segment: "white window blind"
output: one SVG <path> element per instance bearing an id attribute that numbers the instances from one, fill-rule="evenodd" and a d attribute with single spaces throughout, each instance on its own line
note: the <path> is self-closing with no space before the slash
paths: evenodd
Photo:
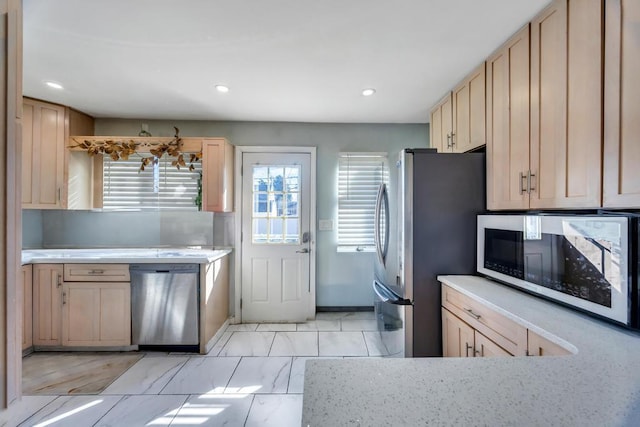
<path id="1" fill-rule="evenodd" d="M 388 182 L 388 163 L 386 153 L 341 153 L 339 159 L 338 192 L 338 243 L 339 249 L 364 251 L 374 249 L 374 219 L 376 198 L 380 184 Z"/>
<path id="2" fill-rule="evenodd" d="M 201 162 L 194 163 L 195 169 L 192 173 L 185 166 L 179 170 L 170 164 L 175 159 L 167 156 L 159 159 L 157 164 L 146 166 L 144 171 L 139 171 L 141 159 L 137 157 L 127 160 L 113 161 L 109 156 L 104 156 L 103 165 L 103 209 L 158 210 L 199 210 L 195 202 L 198 192 L 198 180 L 200 176 L 201 168 Z"/>

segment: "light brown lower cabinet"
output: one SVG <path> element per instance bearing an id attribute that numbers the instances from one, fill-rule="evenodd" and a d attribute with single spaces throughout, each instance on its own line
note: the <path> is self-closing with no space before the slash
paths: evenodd
<path id="1" fill-rule="evenodd" d="M 128 277 L 128 264 L 113 265 L 103 264 L 100 268 L 87 264 L 78 266 L 71 264 L 33 264 L 33 347 L 62 346 L 88 347 L 97 346 L 126 346 L 131 344 L 131 316 L 130 283 L 109 281 L 111 277 Z M 78 274 L 84 281 L 64 281 L 64 277 L 74 277 L 70 272 L 91 268 L 94 273 Z M 98 270 L 109 273 L 106 278 Z M 95 275 L 94 281 L 86 281 Z"/>
<path id="2" fill-rule="evenodd" d="M 22 308 L 23 306 L 22 349 L 24 350 L 33 346 L 33 331 L 32 329 L 33 325 L 32 320 L 33 313 L 32 306 L 33 302 L 32 293 L 32 280 L 33 272 L 32 265 L 24 265 L 22 268 L 23 301 Z"/>
<path id="3" fill-rule="evenodd" d="M 443 357 L 486 357 L 511 356 L 511 354 L 447 310 L 442 308 L 443 328 Z"/>
<path id="4" fill-rule="evenodd" d="M 528 345 L 527 356 L 559 356 L 572 354 L 570 352 L 561 346 L 555 343 L 528 329 Z"/>
<path id="5" fill-rule="evenodd" d="M 62 346 L 125 346 L 131 344 L 131 315 L 130 282 L 72 282 L 63 284 L 62 333 Z"/>
<path id="6" fill-rule="evenodd" d="M 200 295 L 200 311 L 201 315 L 200 334 L 200 354 L 207 354 L 207 345 L 212 338 L 216 335 L 229 317 L 229 256 L 225 256 L 207 264 L 201 264 L 200 269 L 201 276 L 200 281 L 201 290 Z"/>
<path id="7" fill-rule="evenodd" d="M 63 264 L 33 264 L 33 346 L 61 346 L 62 289 L 63 268 Z"/>
<path id="8" fill-rule="evenodd" d="M 443 284 L 442 289 L 442 315 L 443 357 L 478 357 L 517 356 L 557 356 L 573 354 L 572 352 L 511 319 L 506 317 L 472 297 Z"/>

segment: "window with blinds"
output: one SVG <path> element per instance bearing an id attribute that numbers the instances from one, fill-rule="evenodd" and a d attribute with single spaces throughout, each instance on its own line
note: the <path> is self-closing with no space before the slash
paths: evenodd
<path id="1" fill-rule="evenodd" d="M 360 153 L 341 153 L 339 158 L 338 189 L 338 249 L 342 251 L 374 251 L 374 219 L 376 198 L 380 184 L 388 182 L 388 162 L 386 153 Z"/>
<path id="2" fill-rule="evenodd" d="M 157 163 L 152 166 L 146 166 L 144 171 L 139 172 L 140 164 L 140 158 L 114 161 L 108 156 L 104 156 L 103 165 L 103 209 L 132 210 L 192 210 L 197 211 L 196 198 L 198 194 L 198 181 L 201 175 L 201 162 L 194 163 L 195 170 L 191 172 L 186 168 L 178 169 L 170 164 L 174 159 L 170 157 L 160 158 Z"/>

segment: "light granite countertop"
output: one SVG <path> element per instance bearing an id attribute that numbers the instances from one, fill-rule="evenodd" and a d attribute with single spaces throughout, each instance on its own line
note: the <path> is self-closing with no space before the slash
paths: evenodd
<path id="1" fill-rule="evenodd" d="M 552 357 L 458 358 L 374 359 L 312 360 L 306 362 L 302 426 L 422 426 L 426 425 L 513 426 L 640 426 L 640 333 L 624 329 L 480 277 L 472 276 L 439 276 L 441 281 L 466 294 L 482 300 L 493 308 L 569 349 L 573 355 Z"/>
<path id="2" fill-rule="evenodd" d="M 103 249 L 48 249 L 22 250 L 22 264 L 45 263 L 165 263 L 210 263 L 230 253 L 231 249 L 211 249 L 161 248 L 107 248 Z"/>

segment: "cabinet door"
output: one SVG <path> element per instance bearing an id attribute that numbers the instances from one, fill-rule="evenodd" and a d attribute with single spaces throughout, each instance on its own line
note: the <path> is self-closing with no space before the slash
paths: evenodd
<path id="1" fill-rule="evenodd" d="M 430 126 L 430 147 L 437 149 L 438 153 L 443 151 L 442 142 L 442 111 L 439 106 L 432 110 L 430 115 L 431 119 Z"/>
<path id="2" fill-rule="evenodd" d="M 441 111 L 441 141 L 440 145 L 442 148 L 442 152 L 452 152 L 453 148 L 453 140 L 452 142 L 453 134 L 453 106 L 452 95 L 450 94 L 445 98 L 440 107 Z"/>
<path id="3" fill-rule="evenodd" d="M 33 267 L 33 346 L 55 346 L 61 344 L 61 326 L 62 286 L 63 268 L 62 264 L 35 264 Z"/>
<path id="4" fill-rule="evenodd" d="M 23 192 L 23 208 L 50 209 L 63 208 L 65 145 L 65 108 L 61 106 L 37 101 L 30 99 L 24 99 L 24 110 L 31 110 L 23 118 L 24 122 L 23 141 L 30 156 L 23 156 L 23 176 L 30 174 L 31 189 Z"/>
<path id="5" fill-rule="evenodd" d="M 63 299 L 63 319 L 62 346 L 119 346 L 130 345 L 131 325 L 130 308 L 130 283 L 91 283 L 76 282 L 64 284 Z"/>
<path id="6" fill-rule="evenodd" d="M 452 152 L 452 137 L 451 135 L 453 131 L 453 108 L 452 93 L 449 92 L 435 105 L 431 111 L 431 125 L 430 123 L 431 140 L 430 144 L 432 148 L 437 148 L 438 152 Z"/>
<path id="7" fill-rule="evenodd" d="M 233 146 L 223 139 L 204 139 L 202 145 L 203 155 L 202 160 L 203 178 L 202 183 L 203 200 L 202 202 L 203 210 L 217 212 L 233 212 L 233 169 L 234 155 Z"/>
<path id="8" fill-rule="evenodd" d="M 88 281 L 105 282 L 126 282 L 130 281 L 130 277 L 129 264 L 106 264 L 102 263 L 94 264 L 84 263 L 82 264 L 64 264 L 63 274 L 63 278 L 65 282 L 84 282 Z"/>
<path id="9" fill-rule="evenodd" d="M 532 173 L 530 208 L 595 208 L 601 206 L 602 150 L 602 73 L 603 13 L 601 0 L 556 0 L 531 23 L 531 139 L 530 168 Z"/>
<path id="10" fill-rule="evenodd" d="M 459 153 L 468 151 L 486 144 L 486 116 L 485 75 L 485 62 L 475 69 L 458 87 L 453 90 L 452 99 L 453 122 L 452 137 L 452 150 Z"/>
<path id="11" fill-rule="evenodd" d="M 487 99 L 487 144 L 486 148 L 487 168 L 487 208 L 491 210 L 510 209 L 527 209 L 529 205 L 529 195 L 523 190 L 526 184 L 523 180 L 526 176 L 529 169 L 529 146 L 530 128 L 529 107 L 530 103 L 529 90 L 530 79 L 529 52 L 529 25 L 527 24 L 487 60 L 486 67 Z"/>
<path id="12" fill-rule="evenodd" d="M 474 353 L 475 357 L 499 357 L 512 356 L 509 352 L 498 345 L 492 341 L 482 334 L 476 331 L 474 336 L 475 348 Z"/>
<path id="13" fill-rule="evenodd" d="M 638 28 L 640 28 L 640 3 L 636 0 L 607 0 L 606 5 L 605 65 L 604 110 L 604 187 L 603 206 L 613 208 L 640 208 L 640 174 L 638 170 L 640 163 L 640 86 L 637 81 L 640 74 L 640 41 L 638 37 Z"/>
<path id="14" fill-rule="evenodd" d="M 22 305 L 23 309 L 22 320 L 23 318 L 22 333 L 22 349 L 25 350 L 33 345 L 32 317 L 33 313 L 32 306 L 33 302 L 32 293 L 32 284 L 33 270 L 31 265 L 23 265 L 22 270 L 23 303 Z"/>
<path id="15" fill-rule="evenodd" d="M 528 345 L 527 356 L 558 356 L 571 354 L 568 350 L 557 344 L 552 342 L 536 333 L 528 329 Z"/>
<path id="16" fill-rule="evenodd" d="M 442 309 L 443 331 L 443 357 L 473 357 L 474 337 L 474 329 L 444 308 Z"/>

